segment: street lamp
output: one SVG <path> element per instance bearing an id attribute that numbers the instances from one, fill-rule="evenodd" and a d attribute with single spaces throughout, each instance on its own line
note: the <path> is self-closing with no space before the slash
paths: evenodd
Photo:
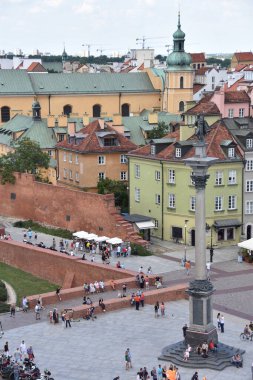
<path id="1" fill-rule="evenodd" d="M 209 226 L 206 222 L 206 231 L 209 231 L 209 229 L 211 234 L 210 238 L 211 236 L 210 245 L 210 262 L 213 262 L 214 249 L 213 246 L 213 238 L 212 240 L 213 236 L 212 234 L 213 230 L 212 229 L 213 225 Z"/>
<path id="2" fill-rule="evenodd" d="M 187 230 L 187 226 L 188 220 L 185 220 L 184 229 L 184 246 L 185 244 L 184 252 L 184 260 L 186 263 L 186 251 L 187 247 L 186 246 Z"/>

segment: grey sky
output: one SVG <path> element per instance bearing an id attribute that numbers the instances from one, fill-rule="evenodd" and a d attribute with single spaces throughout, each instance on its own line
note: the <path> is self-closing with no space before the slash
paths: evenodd
<path id="1" fill-rule="evenodd" d="M 172 44 L 172 34 L 176 30 L 178 9 L 180 2 L 182 30 L 186 33 L 186 51 L 191 52 L 222 52 L 247 51 L 252 50 L 253 21 L 253 0 L 133 0 L 0 0 L 0 50 L 15 51 L 19 47 L 26 53 L 30 53 L 36 48 L 44 52 L 61 53 L 65 42 L 67 54 L 81 53 L 85 49 L 82 44 L 91 43 L 91 53 L 97 55 L 97 49 L 105 49 L 104 54 L 115 52 L 125 53 L 130 48 L 136 48 L 136 37 L 166 37 L 159 39 L 147 39 L 146 46 L 155 47 L 155 53 L 166 53 L 165 44 Z"/>

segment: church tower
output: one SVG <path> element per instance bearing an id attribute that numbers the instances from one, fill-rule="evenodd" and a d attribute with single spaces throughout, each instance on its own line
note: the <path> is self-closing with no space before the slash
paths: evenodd
<path id="1" fill-rule="evenodd" d="M 194 72 L 191 66 L 191 62 L 192 62 L 190 54 L 186 53 L 184 49 L 185 33 L 181 29 L 180 16 L 180 12 L 178 15 L 178 26 L 177 30 L 173 35 L 173 52 L 168 55 L 166 62 L 167 67 L 165 71 L 165 85 L 163 101 L 163 110 L 172 113 L 182 113 L 185 109 L 185 105 L 187 101 L 191 101 L 193 98 L 193 78 Z"/>

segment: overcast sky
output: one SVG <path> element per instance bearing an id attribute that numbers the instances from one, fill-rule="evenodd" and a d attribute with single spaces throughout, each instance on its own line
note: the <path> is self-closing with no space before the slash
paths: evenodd
<path id="1" fill-rule="evenodd" d="M 43 52 L 61 54 L 65 42 L 67 54 L 81 53 L 87 47 L 82 47 L 83 44 L 91 44 L 91 54 L 98 55 L 97 49 L 104 49 L 103 54 L 109 55 L 114 52 L 126 53 L 128 49 L 137 47 L 136 38 L 146 37 L 146 47 L 155 47 L 155 53 L 166 53 L 165 44 L 172 44 L 172 34 L 176 30 L 178 9 L 180 5 L 182 30 L 186 33 L 186 48 L 187 52 L 226 53 L 240 51 L 251 51 L 253 46 L 253 24 L 252 20 L 253 12 L 253 0 L 95 0 L 0 0 L 0 50 L 16 52 L 16 48 L 21 48 L 26 54 L 38 49 Z"/>

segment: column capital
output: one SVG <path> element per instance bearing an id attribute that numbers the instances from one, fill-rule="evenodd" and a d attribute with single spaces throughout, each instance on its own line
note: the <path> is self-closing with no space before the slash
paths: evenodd
<path id="1" fill-rule="evenodd" d="M 201 175 L 192 174 L 191 177 L 191 178 L 194 183 L 195 188 L 198 189 L 205 189 L 207 181 L 210 176 L 209 174 Z"/>

